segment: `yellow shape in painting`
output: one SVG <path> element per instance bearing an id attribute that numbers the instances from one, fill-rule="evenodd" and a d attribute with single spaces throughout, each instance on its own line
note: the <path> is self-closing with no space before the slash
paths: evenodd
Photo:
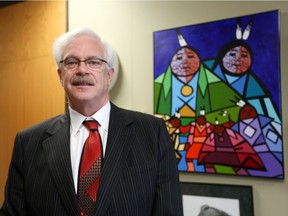
<path id="1" fill-rule="evenodd" d="M 188 105 L 184 105 L 179 111 L 181 117 L 195 117 L 196 115 L 195 116 L 195 111 L 189 106 Z"/>
<path id="2" fill-rule="evenodd" d="M 178 128 L 170 127 L 169 126 L 168 131 L 170 135 L 175 133 L 175 132 L 177 129 Z"/>
<path id="3" fill-rule="evenodd" d="M 187 96 L 191 95 L 193 92 L 193 88 L 192 87 L 188 85 L 184 85 L 181 90 L 182 95 Z"/>

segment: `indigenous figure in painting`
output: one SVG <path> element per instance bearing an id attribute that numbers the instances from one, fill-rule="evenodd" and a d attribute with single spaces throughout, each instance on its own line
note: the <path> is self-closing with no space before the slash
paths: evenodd
<path id="1" fill-rule="evenodd" d="M 281 121 L 279 117 L 279 114 L 275 105 L 273 102 L 272 97 L 269 91 L 261 81 L 255 74 L 252 70 L 253 58 L 253 52 L 251 48 L 246 41 L 248 38 L 249 34 L 252 24 L 253 19 L 252 19 L 245 30 L 242 37 L 241 34 L 241 30 L 238 23 L 236 31 L 237 40 L 234 40 L 226 44 L 220 51 L 214 65 L 212 69 L 215 74 L 220 78 L 227 83 L 234 89 L 249 103 L 254 106 L 258 114 L 264 115 L 271 118 L 276 124 L 281 124 Z"/>
<path id="2" fill-rule="evenodd" d="M 209 136 L 213 129 L 213 126 L 208 122 L 206 120 L 204 113 L 203 114 L 203 115 L 198 116 L 195 122 L 191 122 L 189 125 L 180 127 L 180 131 L 184 134 L 188 132 L 189 132 L 187 144 L 186 142 L 185 146 L 186 154 L 187 170 L 192 172 L 196 171 L 197 172 L 205 171 L 204 165 L 198 163 L 199 154 L 206 139 Z"/>
<path id="3" fill-rule="evenodd" d="M 262 115 L 258 115 L 256 110 L 252 105 L 247 104 L 242 107 L 239 116 L 239 122 L 232 126 L 233 130 L 238 132 L 250 144 L 261 159 L 265 166 L 265 170 L 257 170 L 247 169 L 246 174 L 254 176 L 271 177 L 283 177 L 282 166 L 283 166 L 282 149 L 281 128 L 271 120 L 271 118 Z"/>
<path id="4" fill-rule="evenodd" d="M 261 160 L 254 150 L 246 140 L 238 133 L 230 129 L 226 125 L 220 124 L 215 126 L 214 132 L 206 139 L 202 149 L 199 156 L 199 163 L 203 164 L 207 167 L 206 172 L 218 173 L 227 174 L 242 174 L 246 169 L 259 170 L 265 170 L 264 166 Z"/>
<path id="5" fill-rule="evenodd" d="M 165 114 L 170 116 L 174 116 L 176 112 L 180 113 L 181 117 L 185 116 L 195 118 L 196 114 L 196 96 L 198 88 L 199 71 L 201 63 L 199 55 L 197 51 L 191 47 L 186 44 L 186 42 L 180 33 L 178 31 L 178 39 L 181 46 L 179 50 L 175 53 L 171 60 L 168 70 L 155 80 L 155 84 L 157 88 L 155 88 L 156 92 L 155 93 L 158 100 L 155 104 L 155 113 L 160 114 Z"/>
<path id="6" fill-rule="evenodd" d="M 166 127 L 174 145 L 174 148 L 175 156 L 178 164 L 179 160 L 180 162 L 181 156 L 178 151 L 179 145 L 179 128 L 181 124 L 180 122 L 180 118 L 179 114 L 176 113 L 175 116 L 171 117 L 167 115 L 164 116 L 160 115 L 154 115 L 156 116 L 163 119 L 165 121 L 166 125 Z"/>
<path id="7" fill-rule="evenodd" d="M 271 95 L 264 85 L 256 75 L 252 72 L 251 67 L 253 60 L 253 56 L 252 51 L 250 47 L 247 43 L 242 40 L 236 40 L 229 43 L 220 51 L 219 56 L 216 61 L 213 70 L 216 75 L 226 82 L 240 94 L 249 103 L 255 107 L 258 113 L 264 115 L 273 119 L 276 123 L 281 124 L 281 121 L 275 105 L 274 106 L 273 101 Z"/>

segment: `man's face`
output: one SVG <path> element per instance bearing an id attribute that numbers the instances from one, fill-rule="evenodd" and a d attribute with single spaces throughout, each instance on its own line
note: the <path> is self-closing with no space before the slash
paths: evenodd
<path id="1" fill-rule="evenodd" d="M 225 69 L 231 73 L 238 74 L 242 74 L 246 72 L 250 68 L 252 60 L 251 58 L 251 54 L 245 47 L 241 46 L 237 46 L 227 52 L 223 58 L 223 65 Z"/>
<path id="2" fill-rule="evenodd" d="M 106 63 L 102 62 L 100 67 L 96 70 L 92 70 L 88 68 L 84 62 L 80 62 L 79 66 L 74 69 L 67 69 L 62 63 L 58 69 L 58 72 L 61 83 L 64 88 L 66 93 L 69 100 L 69 104 L 73 107 L 79 106 L 79 104 L 96 104 L 99 106 L 103 105 L 109 99 L 108 92 L 109 92 L 108 88 L 114 74 L 114 70 L 107 65 Z M 98 41 L 91 37 L 87 36 L 80 36 L 82 37 L 75 38 L 65 49 L 63 53 L 62 59 L 66 59 L 68 57 L 74 57 L 80 60 L 86 59 L 90 57 L 97 57 L 107 61 L 105 58 L 104 51 L 103 47 L 100 45 Z"/>
<path id="3" fill-rule="evenodd" d="M 200 65 L 200 61 L 199 57 L 196 52 L 188 48 L 183 48 L 177 52 L 173 57 L 171 63 L 171 67 L 173 72 L 176 76 L 185 77 L 191 76 L 195 74 L 198 70 Z"/>

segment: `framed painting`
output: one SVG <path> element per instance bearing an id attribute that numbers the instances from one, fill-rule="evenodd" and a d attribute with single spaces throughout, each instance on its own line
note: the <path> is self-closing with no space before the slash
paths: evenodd
<path id="1" fill-rule="evenodd" d="M 164 30 L 153 32 L 154 48 L 154 115 L 164 119 L 173 143 L 179 171 L 184 172 L 218 174 L 266 178 L 284 179 L 281 104 L 280 67 L 280 32 L 279 27 L 280 15 L 278 10 L 274 10 L 255 14 Z"/>
<path id="2" fill-rule="evenodd" d="M 197 183 L 193 183 L 181 182 L 181 189 L 183 202 L 183 206 L 184 216 L 203 216 L 210 215 L 233 216 L 254 216 L 253 197 L 253 193 L 252 186 L 241 186 L 233 185 L 215 184 Z"/>

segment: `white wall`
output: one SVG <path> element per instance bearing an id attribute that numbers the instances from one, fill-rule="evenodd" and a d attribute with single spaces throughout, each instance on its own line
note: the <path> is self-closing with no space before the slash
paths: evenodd
<path id="1" fill-rule="evenodd" d="M 287 72 L 288 68 L 288 63 L 287 59 L 288 53 L 288 2 L 282 1 L 255 1 L 251 2 L 247 1 L 211 1 L 209 2 L 203 1 L 127 1 L 70 0 L 68 8 L 69 29 L 81 26 L 87 26 L 94 29 L 114 47 L 118 54 L 121 65 L 121 70 L 116 84 L 111 92 L 111 98 L 113 102 L 120 106 L 153 114 L 153 32 L 165 29 L 217 20 L 267 11 L 276 9 L 280 9 L 281 17 L 281 38 L 282 104 L 283 116 L 285 172 L 287 176 L 287 165 L 288 149 L 285 145 L 288 141 L 287 124 L 288 90 L 287 82 L 288 78 Z M 180 173 L 180 181 L 217 183 L 243 185 L 252 185 L 253 189 L 255 216 L 286 216 L 288 211 L 288 184 L 287 180 L 279 180 L 255 178 L 192 174 L 194 173 Z"/>

